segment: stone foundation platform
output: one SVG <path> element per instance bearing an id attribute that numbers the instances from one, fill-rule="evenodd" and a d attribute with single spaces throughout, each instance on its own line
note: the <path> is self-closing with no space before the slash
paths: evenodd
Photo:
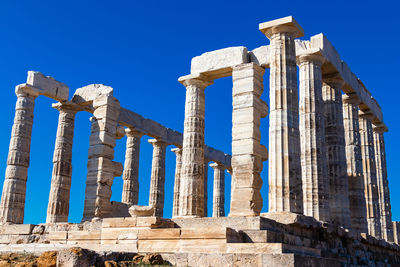
<path id="1" fill-rule="evenodd" d="M 177 219 L 167 219 L 156 217 L 140 217 L 110 218 L 79 224 L 64 223 L 36 225 L 26 224 L 10 224 L 0 226 L 0 252 L 27 252 L 40 253 L 44 251 L 75 247 L 80 247 L 98 251 L 109 251 L 145 253 L 159 253 L 172 264 L 178 266 L 368 266 L 400 266 L 400 246 L 363 234 L 356 233 L 340 227 L 319 222 L 310 217 L 289 213 L 267 213 L 257 217 L 232 217 Z"/>

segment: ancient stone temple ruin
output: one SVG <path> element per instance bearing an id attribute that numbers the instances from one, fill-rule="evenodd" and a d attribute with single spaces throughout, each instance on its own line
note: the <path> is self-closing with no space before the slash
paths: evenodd
<path id="1" fill-rule="evenodd" d="M 299 40 L 305 32 L 291 16 L 259 24 L 259 29 L 270 42 L 250 51 L 245 47 L 232 47 L 205 53 L 192 59 L 190 74 L 179 78 L 186 91 L 184 131 L 180 133 L 125 108 L 113 95 L 113 88 L 96 83 L 77 89 L 70 100 L 68 86 L 36 71 L 29 71 L 27 82 L 16 87 L 17 100 L 0 207 L 0 251 L 46 251 L 78 246 L 98 251 L 118 251 L 162 254 L 171 264 L 179 266 L 307 266 L 400 265 L 400 223 L 392 221 L 386 162 L 384 134 L 387 130 L 379 104 L 339 55 L 333 46 L 323 34 L 314 35 L 308 40 Z M 39 225 L 23 224 L 27 175 L 30 155 L 30 145 L 35 99 L 43 95 L 58 101 L 52 106 L 60 112 L 53 161 L 53 169 L 46 221 Z M 232 76 L 232 156 L 205 145 L 204 139 L 205 111 L 205 88 L 218 78 Z M 85 197 L 82 223 L 68 223 L 74 126 L 76 112 L 88 112 L 92 114 Z M 152 136 L 153 153 L 148 206 L 138 206 L 138 175 L 140 142 L 143 135 Z M 163 218 L 166 152 L 172 145 L 176 158 L 172 219 Z M 127 136 L 125 164 L 113 161 L 116 139 Z M 122 175 L 124 181 L 121 202 L 110 201 L 113 178 Z M 225 169 L 232 176 L 230 214 L 224 214 Z M 207 217 L 207 186 L 210 182 L 214 184 L 212 217 Z M 269 105 L 262 100 L 264 78 L 269 80 Z M 269 133 L 260 132 L 261 119 L 269 115 Z M 260 175 L 265 160 L 269 165 L 268 178 Z M 208 164 L 214 169 L 214 180 L 207 181 Z M 261 213 L 264 198 L 268 198 L 269 212 Z M 261 136 L 269 134 L 269 144 L 260 144 Z M 260 190 L 263 182 L 269 185 L 269 193 Z M 269 68 L 269 77 L 263 74 Z"/>

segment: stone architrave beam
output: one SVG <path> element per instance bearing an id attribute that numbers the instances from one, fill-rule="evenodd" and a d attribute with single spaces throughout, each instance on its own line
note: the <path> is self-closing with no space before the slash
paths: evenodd
<path id="1" fill-rule="evenodd" d="M 205 53 L 199 56 L 193 58 L 191 62 L 191 73 L 193 74 L 206 72 L 208 77 L 212 80 L 224 77 L 231 76 L 233 67 L 240 64 L 249 63 L 248 51 L 246 47 L 241 46 L 239 47 L 231 47 L 217 50 Z"/>
<path id="2" fill-rule="evenodd" d="M 35 88 L 40 95 L 43 95 L 61 102 L 63 101 L 67 101 L 69 96 L 69 90 L 68 86 L 60 82 L 49 76 L 45 76 L 41 73 L 36 71 L 28 71 L 27 84 Z"/>
<path id="3" fill-rule="evenodd" d="M 361 110 L 370 110 L 373 115 L 373 123 L 378 126 L 384 126 L 383 115 L 380 106 L 357 76 L 353 73 L 351 71 L 347 64 L 341 59 L 339 54 L 324 34 L 313 35 L 310 40 L 296 40 L 296 55 L 299 55 L 303 53 L 308 49 L 320 49 L 325 59 L 322 69 L 323 75 L 337 73 L 345 83 L 342 89 L 345 93 L 355 95 L 359 98 Z M 266 46 L 262 46 L 249 51 L 250 62 L 254 62 L 264 68 L 270 68 L 271 58 L 270 53 L 271 45 Z M 202 73 L 206 75 L 209 73 Z"/>
<path id="4" fill-rule="evenodd" d="M 160 139 L 165 141 L 166 143 L 174 145 L 180 148 L 182 147 L 183 137 L 182 133 L 168 128 L 153 120 L 145 118 L 142 116 L 134 112 L 124 108 L 121 108 L 119 119 L 119 123 L 127 127 L 134 128 L 139 131 L 146 135 L 150 136 L 156 139 Z M 229 169 L 231 168 L 231 156 L 223 152 L 207 146 L 205 146 L 204 151 L 205 157 L 212 161 L 217 162 Z"/>

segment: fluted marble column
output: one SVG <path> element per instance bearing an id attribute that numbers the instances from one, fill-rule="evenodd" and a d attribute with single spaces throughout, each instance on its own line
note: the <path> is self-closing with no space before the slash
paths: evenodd
<path id="1" fill-rule="evenodd" d="M 111 187 L 113 183 L 114 177 L 122 175 L 123 167 L 121 163 L 113 161 L 114 157 L 114 148 L 116 144 L 118 121 L 120 106 L 119 101 L 114 97 L 110 95 L 102 95 L 93 100 L 93 105 L 94 111 L 91 120 L 91 128 L 90 145 L 88 155 L 87 174 L 85 194 L 84 212 L 82 221 L 86 221 L 95 218 L 104 218 L 111 215 L 112 209 L 110 200 L 112 193 Z"/>
<path id="2" fill-rule="evenodd" d="M 376 166 L 377 179 L 379 198 L 380 211 L 381 223 L 381 228 L 382 238 L 388 241 L 393 242 L 393 229 L 391 208 L 389 188 L 387 176 L 386 155 L 385 149 L 384 134 L 388 129 L 385 127 L 373 127 L 374 143 L 375 156 Z"/>
<path id="3" fill-rule="evenodd" d="M 377 182 L 376 170 L 376 166 L 374 146 L 373 133 L 371 120 L 373 119 L 371 114 L 360 111 L 359 114 L 360 136 L 361 138 L 361 147 L 363 163 L 363 168 L 365 191 L 366 207 L 367 211 L 368 233 L 373 236 L 377 238 L 381 238 L 381 230 L 380 215 L 379 198 Z"/>
<path id="4" fill-rule="evenodd" d="M 344 81 L 337 77 L 324 77 L 324 81 L 322 89 L 322 95 L 324 103 L 325 135 L 327 166 L 327 170 L 330 192 L 329 196 L 330 216 L 330 221 L 346 228 L 350 228 L 351 224 L 349 204 L 349 191 L 347 171 L 343 116 L 342 97 L 342 93 L 341 89 L 344 84 Z"/>
<path id="5" fill-rule="evenodd" d="M 140 147 L 140 143 L 143 133 L 140 132 L 133 129 L 127 128 L 125 131 L 127 137 L 125 159 L 123 175 L 123 181 L 122 202 L 130 206 L 138 204 L 139 192 L 139 180 L 138 182 L 139 174 L 139 169 Z"/>
<path id="6" fill-rule="evenodd" d="M 301 179 L 300 150 L 300 139 L 298 115 L 298 100 L 297 75 L 295 45 L 294 39 L 304 35 L 303 30 L 292 17 L 284 18 L 260 24 L 259 28 L 270 40 L 270 94 L 269 149 L 269 211 L 273 212 L 286 211 L 298 213 L 302 213 L 303 207 Z"/>
<path id="7" fill-rule="evenodd" d="M 17 86 L 15 92 L 17 96 L 17 100 L 15 108 L 15 115 L 12 130 L 7 161 L 7 165 L 0 206 L 0 218 L 1 222 L 6 222 L 22 224 L 24 219 L 24 213 L 27 175 L 30 158 L 30 153 L 31 137 L 33 121 L 33 115 L 35 100 L 38 94 L 26 87 Z"/>
<path id="8" fill-rule="evenodd" d="M 74 127 L 75 113 L 79 110 L 76 105 L 58 103 L 53 105 L 59 112 L 59 117 L 58 126 L 53 159 L 53 171 L 48 205 L 46 222 L 49 223 L 64 222 L 68 222 L 69 209 L 70 193 L 72 170 L 72 151 L 74 131 Z"/>
<path id="9" fill-rule="evenodd" d="M 181 179 L 179 205 L 179 216 L 192 217 L 202 217 L 204 213 L 204 131 L 205 101 L 204 89 L 213 82 L 201 75 L 189 75 L 180 78 L 179 80 L 186 88 L 185 116 L 184 125 L 182 156 Z"/>
<path id="10" fill-rule="evenodd" d="M 180 187 L 181 172 L 182 158 L 182 149 L 180 148 L 175 148 L 171 150 L 171 151 L 175 153 L 176 157 L 176 167 L 175 172 L 174 189 L 173 202 L 173 206 L 172 217 L 177 217 L 179 213 L 179 199 L 180 191 L 179 193 Z"/>
<path id="11" fill-rule="evenodd" d="M 346 152 L 347 170 L 349 190 L 349 204 L 351 216 L 351 228 L 362 233 L 368 233 L 367 214 L 366 208 L 364 179 L 363 172 L 363 163 L 361 149 L 360 129 L 359 128 L 358 106 L 360 102 L 356 95 L 342 95 L 343 107 L 343 117 L 345 136 Z"/>
<path id="12" fill-rule="evenodd" d="M 214 171 L 214 177 L 213 198 L 213 213 L 212 217 L 221 217 L 225 216 L 224 206 L 225 198 L 225 192 L 224 194 L 225 186 L 225 169 L 223 165 L 216 163 L 210 164 Z"/>
<path id="13" fill-rule="evenodd" d="M 268 111 L 268 105 L 260 98 L 263 92 L 263 75 L 265 70 L 253 63 L 248 63 L 235 66 L 232 72 L 233 86 L 232 90 L 233 100 L 232 125 L 232 168 L 233 172 L 232 179 L 230 216 L 258 216 L 262 208 L 262 199 L 261 195 L 262 179 L 260 175 L 263 168 L 262 162 L 268 158 L 268 151 L 260 142 L 261 138 L 260 127 L 261 119 L 267 115 Z"/>
<path id="14" fill-rule="evenodd" d="M 208 167 L 209 161 L 206 157 L 204 160 L 204 212 L 203 217 L 208 217 Z"/>
<path id="15" fill-rule="evenodd" d="M 327 175 L 325 142 L 324 109 L 322 95 L 322 76 L 321 67 L 324 59 L 319 51 L 311 54 L 305 54 L 298 57 L 300 81 L 300 97 L 299 106 L 301 153 L 302 175 L 303 203 L 304 214 L 315 218 L 321 221 L 330 221 L 329 210 L 329 181 Z"/>
<path id="16" fill-rule="evenodd" d="M 396 221 L 393 221 L 392 223 L 394 239 L 394 243 L 399 244 L 400 246 L 400 222 Z"/>
<path id="17" fill-rule="evenodd" d="M 160 140 L 152 139 L 147 141 L 153 145 L 153 151 L 152 166 L 150 187 L 149 206 L 153 206 L 155 210 L 155 216 L 159 217 L 163 217 L 164 200 L 165 184 L 165 165 L 166 147 L 169 145 Z"/>

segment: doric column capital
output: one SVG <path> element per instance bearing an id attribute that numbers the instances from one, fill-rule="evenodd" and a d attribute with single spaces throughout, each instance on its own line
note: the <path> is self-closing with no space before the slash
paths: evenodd
<path id="1" fill-rule="evenodd" d="M 208 86 L 214 83 L 213 82 L 212 80 L 211 80 L 206 76 L 202 74 L 191 74 L 189 75 L 183 76 L 178 79 L 178 81 L 184 85 L 185 87 L 194 86 L 204 89 Z"/>
<path id="2" fill-rule="evenodd" d="M 170 150 L 175 153 L 177 156 L 178 154 L 181 155 L 182 153 L 182 148 L 177 147 Z"/>
<path id="3" fill-rule="evenodd" d="M 369 111 L 365 111 L 359 110 L 359 118 L 366 119 L 372 121 L 374 117 L 373 114 Z"/>
<path id="4" fill-rule="evenodd" d="M 17 96 L 18 97 L 30 97 L 35 99 L 35 98 L 39 96 L 40 93 L 39 93 L 37 89 L 27 84 L 20 84 L 15 87 L 15 93 Z"/>
<path id="5" fill-rule="evenodd" d="M 80 111 L 84 110 L 84 108 L 72 102 L 60 102 L 52 104 L 52 107 L 56 109 L 61 112 L 74 114 Z"/>
<path id="6" fill-rule="evenodd" d="M 297 58 L 297 64 L 300 65 L 303 63 L 308 62 L 312 62 L 321 66 L 324 63 L 325 59 L 323 55 L 322 56 L 322 51 L 319 49 L 310 49 L 303 53 L 297 55 L 296 60 Z"/>
<path id="7" fill-rule="evenodd" d="M 286 17 L 270 21 L 259 24 L 259 29 L 268 39 L 272 39 L 274 35 L 274 34 L 281 33 L 287 33 L 293 35 L 294 38 L 296 38 L 304 36 L 304 31 L 302 28 L 292 16 L 287 16 L 289 17 Z"/>
<path id="8" fill-rule="evenodd" d="M 153 145 L 153 147 L 165 147 L 169 145 L 165 142 L 159 139 L 151 139 L 147 141 L 149 142 L 149 143 Z"/>
<path id="9" fill-rule="evenodd" d="M 373 125 L 373 130 L 375 133 L 382 134 L 388 131 L 388 128 L 385 126 L 378 125 L 380 126 Z"/>
<path id="10" fill-rule="evenodd" d="M 343 103 L 348 104 L 359 105 L 361 102 L 359 98 L 356 94 L 352 94 L 348 95 L 349 94 L 344 94 L 342 97 L 342 99 Z"/>
<path id="11" fill-rule="evenodd" d="M 209 165 L 209 166 L 213 168 L 215 170 L 213 171 L 218 170 L 225 170 L 225 168 L 222 164 L 215 162 Z"/>
<path id="12" fill-rule="evenodd" d="M 333 73 L 335 74 L 323 74 L 322 76 L 323 80 L 323 84 L 324 83 L 328 85 L 333 88 L 338 89 L 342 89 L 345 83 L 343 79 L 342 79 L 338 73 Z"/>
<path id="13" fill-rule="evenodd" d="M 125 131 L 126 136 L 129 137 L 135 137 L 139 138 L 143 136 L 145 134 L 133 128 L 126 128 Z"/>

